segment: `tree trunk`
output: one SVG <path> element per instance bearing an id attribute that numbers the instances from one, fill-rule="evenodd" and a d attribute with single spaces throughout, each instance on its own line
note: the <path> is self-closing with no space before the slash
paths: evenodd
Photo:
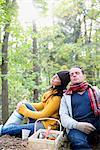
<path id="1" fill-rule="evenodd" d="M 3 37 L 2 52 L 2 62 L 1 69 L 2 79 L 1 77 L 2 81 L 2 115 L 3 123 L 7 120 L 8 116 L 8 81 L 7 77 L 8 69 L 8 44 L 9 32 L 7 32 L 7 30 L 10 24 L 6 24 L 5 27 L 4 32 L 5 30 L 4 39 Z"/>
<path id="2" fill-rule="evenodd" d="M 8 71 L 8 46 L 9 32 L 9 28 L 11 21 L 11 17 L 12 17 L 11 15 L 8 21 L 6 17 L 7 22 L 5 24 L 4 30 L 4 34 L 2 48 L 2 59 L 1 70 L 1 74 L 2 78 L 1 76 L 2 86 L 2 95 L 1 93 L 2 101 L 2 120 L 4 124 L 8 118 L 8 113 L 9 115 L 8 110 L 8 81 L 7 77 Z M 12 5 L 8 7 L 11 7 L 13 10 L 14 3 L 15 5 L 16 0 L 12 0 Z M 8 5 L 10 1 L 11 0 L 6 0 L 6 6 L 8 6 Z"/>
<path id="3" fill-rule="evenodd" d="M 92 20 L 91 18 L 90 30 L 89 35 L 88 42 L 91 43 L 91 39 L 92 27 Z"/>
<path id="4" fill-rule="evenodd" d="M 87 43 L 87 33 L 86 20 L 86 15 L 84 13 L 84 19 L 83 17 L 84 25 L 84 32 L 85 44 Z"/>
<path id="5" fill-rule="evenodd" d="M 35 36 L 33 39 L 33 52 L 34 56 L 35 64 L 33 64 L 33 72 L 37 74 L 36 75 L 35 81 L 36 85 L 39 85 L 39 78 L 38 74 L 40 70 L 39 68 L 38 61 L 38 53 L 37 44 L 37 40 Z M 33 90 L 33 97 L 34 103 L 38 98 L 38 89 L 36 88 L 34 89 Z M 37 33 L 36 29 L 36 25 L 34 20 L 33 22 L 33 33 Z"/>

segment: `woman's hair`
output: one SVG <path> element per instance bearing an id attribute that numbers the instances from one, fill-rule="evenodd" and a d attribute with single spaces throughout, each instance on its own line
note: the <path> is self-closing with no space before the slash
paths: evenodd
<path id="1" fill-rule="evenodd" d="M 70 81 L 70 78 L 69 71 L 63 70 L 65 71 L 60 71 L 57 73 L 56 73 L 61 81 L 61 85 L 57 86 L 53 87 L 55 88 L 51 87 L 53 90 L 57 90 L 58 93 L 54 94 L 56 96 L 62 96 L 63 94 L 63 90 L 67 88 L 66 87 Z"/>
<path id="2" fill-rule="evenodd" d="M 55 90 L 57 90 L 58 93 L 55 93 L 54 96 L 63 96 L 63 90 L 65 90 L 67 88 L 62 85 L 60 85 L 58 86 L 52 87 L 54 86 L 50 87 L 50 89 Z"/>

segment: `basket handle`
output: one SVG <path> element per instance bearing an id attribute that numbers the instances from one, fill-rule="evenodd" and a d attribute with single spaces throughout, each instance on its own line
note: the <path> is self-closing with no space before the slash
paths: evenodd
<path id="1" fill-rule="evenodd" d="M 62 128 L 61 124 L 59 120 L 54 118 L 39 118 L 41 119 L 37 119 L 35 122 L 34 127 L 34 134 L 36 132 L 36 128 L 37 124 L 38 121 L 47 120 L 53 120 L 58 122 L 60 127 L 60 130 L 59 130 L 61 133 Z"/>

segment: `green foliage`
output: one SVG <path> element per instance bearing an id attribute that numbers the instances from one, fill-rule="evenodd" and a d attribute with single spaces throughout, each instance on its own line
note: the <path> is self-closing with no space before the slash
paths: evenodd
<path id="1" fill-rule="evenodd" d="M 42 93 L 49 87 L 50 81 L 53 74 L 60 70 L 67 70 L 76 65 L 83 67 L 87 73 L 87 79 L 91 84 L 96 85 L 100 88 L 100 61 L 99 50 L 100 44 L 99 46 L 100 40 L 99 36 L 100 34 L 100 30 L 98 24 L 99 11 L 98 8 L 98 1 L 91 1 L 92 3 L 89 8 L 83 1 L 79 0 L 62 0 L 56 1 L 54 7 L 53 5 L 52 11 L 54 22 L 52 26 L 48 26 L 42 27 L 37 29 L 37 33 L 33 32 L 33 30 L 31 26 L 24 30 L 22 28 L 18 21 L 16 21 L 16 17 L 14 18 L 12 14 L 16 14 L 14 15 L 17 16 L 17 12 L 11 9 L 10 5 L 4 7 L 4 1 L 2 0 L 0 2 L 0 20 L 1 24 L 0 26 L 1 32 L 1 36 L 0 47 L 1 49 L 3 30 L 3 25 L 10 19 L 12 20 L 11 25 L 9 29 L 10 32 L 8 58 L 8 75 L 5 77 L 8 79 L 9 87 L 9 103 L 13 110 L 16 103 L 21 100 L 26 96 L 28 98 L 32 100 L 33 93 L 32 92 L 33 88 L 39 89 L 39 101 L 41 98 Z M 35 1 L 39 4 L 35 5 L 40 9 L 47 12 L 49 8 L 47 6 L 47 1 L 43 0 Z M 34 37 L 38 43 L 37 55 L 33 55 L 32 51 L 33 49 L 33 41 Z M 40 72 L 33 72 L 34 65 L 38 65 Z M 85 33 L 84 10 L 86 13 L 86 36 Z M 39 85 L 35 83 L 36 77 L 39 77 Z M 47 17 L 47 14 L 44 13 L 44 16 Z M 1 55 L 0 56 L 0 64 L 1 62 Z M 91 25 L 91 21 L 92 23 L 92 28 Z M 84 40 L 87 39 L 87 42 Z M 90 42 L 89 40 L 90 37 Z M 1 54 L 1 50 L 0 53 Z"/>

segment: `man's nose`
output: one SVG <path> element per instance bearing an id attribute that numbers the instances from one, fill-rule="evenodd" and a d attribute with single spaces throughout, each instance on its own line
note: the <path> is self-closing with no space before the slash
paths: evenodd
<path id="1" fill-rule="evenodd" d="M 76 76 L 76 73 L 73 73 L 73 76 Z"/>

